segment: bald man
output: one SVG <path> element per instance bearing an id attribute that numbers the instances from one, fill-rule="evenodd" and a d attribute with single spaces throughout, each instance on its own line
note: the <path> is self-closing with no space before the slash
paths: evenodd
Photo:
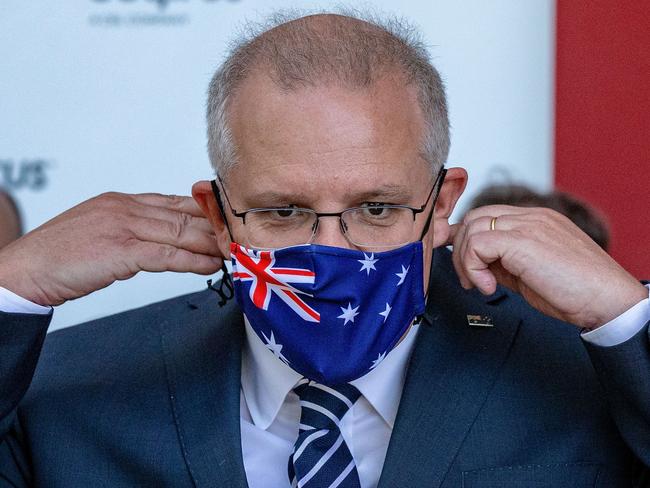
<path id="1" fill-rule="evenodd" d="M 650 361 L 648 291 L 565 217 L 551 210 L 495 206 L 474 209 L 460 225 L 448 221 L 467 181 L 464 168 L 444 168 L 449 148 L 449 123 L 442 80 L 411 30 L 397 22 L 381 24 L 345 16 L 319 15 L 280 22 L 240 42 L 213 76 L 208 95 L 208 149 L 216 179 L 195 183 L 192 198 L 108 193 L 70 209 L 0 253 L 0 436 L 0 487 L 141 487 L 362 488 L 387 487 L 633 487 L 650 458 Z M 210 289 L 44 336 L 54 305 L 83 296 L 142 270 L 214 273 L 226 258 L 232 260 L 232 279 Z"/>

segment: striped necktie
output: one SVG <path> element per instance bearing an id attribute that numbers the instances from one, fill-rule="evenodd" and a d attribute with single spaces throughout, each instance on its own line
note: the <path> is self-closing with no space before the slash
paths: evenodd
<path id="1" fill-rule="evenodd" d="M 294 450 L 289 459 L 289 478 L 293 487 L 318 488 L 359 488 L 360 484 L 356 466 L 339 428 L 340 421 L 361 394 L 353 385 L 346 384 L 335 387 L 328 387 L 303 378 L 294 391 L 300 397 L 301 414 L 298 438 L 294 446 Z"/>

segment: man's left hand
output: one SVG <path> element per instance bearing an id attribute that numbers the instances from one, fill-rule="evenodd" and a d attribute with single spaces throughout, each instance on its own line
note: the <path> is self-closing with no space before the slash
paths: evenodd
<path id="1" fill-rule="evenodd" d="M 647 289 L 624 269 L 564 215 L 546 208 L 527 208 L 499 205 L 492 205 L 471 210 L 460 224 L 453 225 L 448 243 L 453 245 L 453 262 L 462 286 L 467 289 L 476 287 L 484 294 L 494 294 L 498 282 L 519 293 L 533 306 L 545 314 L 587 329 L 594 329 L 610 321 L 649 295 Z"/>

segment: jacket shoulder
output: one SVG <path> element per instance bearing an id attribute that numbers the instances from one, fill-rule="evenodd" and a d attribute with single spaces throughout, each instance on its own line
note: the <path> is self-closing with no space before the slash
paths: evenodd
<path id="1" fill-rule="evenodd" d="M 46 348 L 64 348 L 68 345 L 74 347 L 101 343 L 107 346 L 120 344 L 125 336 L 134 341 L 159 329 L 161 324 L 175 318 L 180 319 L 187 315 L 190 310 L 196 310 L 202 307 L 206 307 L 213 294 L 208 291 L 201 291 L 175 297 L 111 315 L 106 316 L 49 333 L 46 339 Z"/>
<path id="2" fill-rule="evenodd" d="M 209 323 L 211 327 L 219 327 L 219 309 L 213 292 L 207 290 L 173 298 L 52 332 L 47 335 L 38 364 L 31 391 L 58 386 L 106 381 L 115 382 L 117 378 L 140 382 L 155 370 L 162 368 L 161 336 L 165 326 L 181 327 L 190 329 L 200 324 Z"/>

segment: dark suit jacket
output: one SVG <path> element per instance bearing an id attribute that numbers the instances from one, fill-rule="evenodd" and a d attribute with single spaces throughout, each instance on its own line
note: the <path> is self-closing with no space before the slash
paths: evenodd
<path id="1" fill-rule="evenodd" d="M 602 348 L 584 344 L 575 328 L 540 315 L 525 304 L 520 297 L 501 289 L 490 298 L 460 289 L 446 250 L 438 251 L 429 293 L 429 302 L 409 367 L 406 382 L 380 483 L 380 487 L 606 487 L 633 486 L 650 460 L 650 344 L 647 328 L 620 347 Z M 162 302 L 44 336 L 50 317 L 0 313 L 0 486 L 87 487 L 245 487 L 246 483 L 240 446 L 239 407 L 241 347 L 244 339 L 242 315 L 233 301 L 221 310 L 211 290 Z M 467 314 L 490 316 L 495 326 L 488 328 L 469 327 Z"/>

